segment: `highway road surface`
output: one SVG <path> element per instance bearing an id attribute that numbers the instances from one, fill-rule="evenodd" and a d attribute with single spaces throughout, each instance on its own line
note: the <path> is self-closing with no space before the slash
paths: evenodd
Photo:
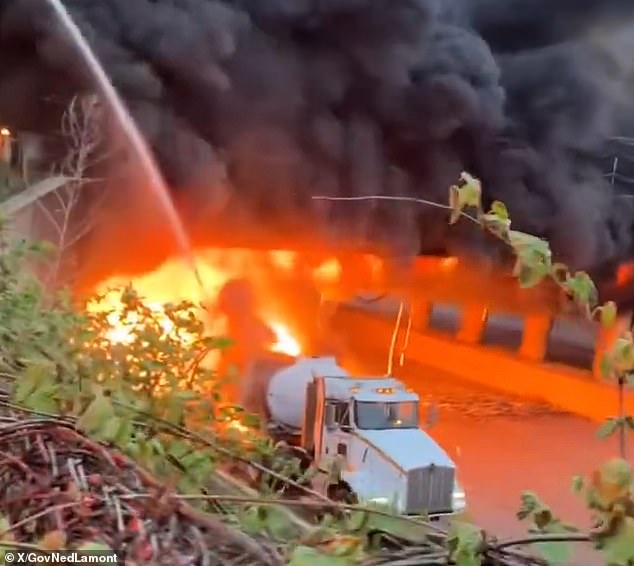
<path id="1" fill-rule="evenodd" d="M 597 465 L 616 454 L 616 441 L 599 440 L 596 436 L 597 425 L 575 416 L 559 413 L 546 406 L 511 398 L 469 383 L 460 382 L 450 375 L 442 375 L 419 364 L 406 364 L 402 367 L 396 367 L 394 373 L 416 391 L 423 401 L 422 424 L 426 426 L 427 414 L 425 407 L 437 407 L 438 422 L 428 430 L 436 438 L 457 463 L 461 482 L 467 493 L 469 518 L 501 538 L 525 534 L 525 527 L 515 519 L 521 493 L 525 490 L 534 491 L 564 519 L 580 526 L 588 526 L 588 514 L 571 491 L 571 479 L 574 475 L 590 473 Z M 350 350 L 342 361 L 351 372 L 380 375 L 386 371 L 386 352 Z M 590 548 L 579 546 L 572 564 L 576 566 L 593 566 L 601 564 L 600 558 Z"/>

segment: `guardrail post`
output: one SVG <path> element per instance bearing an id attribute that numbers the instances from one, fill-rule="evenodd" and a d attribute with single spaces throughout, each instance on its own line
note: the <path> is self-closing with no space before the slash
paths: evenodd
<path id="1" fill-rule="evenodd" d="M 431 317 L 433 304 L 431 302 L 424 300 L 416 301 L 411 305 L 412 329 L 419 331 L 424 331 L 428 328 Z"/>
<path id="2" fill-rule="evenodd" d="M 480 343 L 484 330 L 487 319 L 488 311 L 486 307 L 479 305 L 466 305 L 463 309 L 461 322 L 457 337 L 458 340 L 469 344 L 476 344 Z"/>
<path id="3" fill-rule="evenodd" d="M 613 346 L 615 342 L 632 324 L 632 313 L 617 317 L 618 318 L 613 325 L 609 327 L 599 326 L 599 331 L 595 347 L 593 366 L 593 374 L 595 378 L 603 379 L 603 375 L 601 369 L 601 365 L 604 354 L 608 352 Z"/>
<path id="4" fill-rule="evenodd" d="M 552 326 L 552 318 L 547 314 L 535 314 L 526 316 L 524 320 L 524 326 L 521 345 L 519 351 L 519 355 L 525 359 L 532 361 L 540 362 L 544 360 L 547 348 L 549 333 Z"/>

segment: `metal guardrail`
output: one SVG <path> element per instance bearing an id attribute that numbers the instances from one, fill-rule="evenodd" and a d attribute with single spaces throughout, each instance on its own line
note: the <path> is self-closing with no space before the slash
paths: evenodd
<path id="1" fill-rule="evenodd" d="M 573 368 L 591 371 L 592 369 L 598 335 L 598 325 L 580 320 L 576 321 L 554 317 L 548 337 L 546 356 L 544 361 L 565 365 Z M 480 344 L 483 347 L 492 347 L 515 353 L 520 349 L 525 325 L 523 317 L 518 314 L 490 312 L 487 318 Z M 455 337 L 461 325 L 462 309 L 461 305 L 433 303 L 430 318 L 424 329 L 417 328 L 415 324 L 411 329 L 436 332 L 450 338 Z M 378 316 L 394 324 L 401 301 L 395 298 L 386 298 L 372 302 L 353 301 L 348 304 L 355 308 Z M 406 325 L 407 319 L 401 324 Z"/>
<path id="2" fill-rule="evenodd" d="M 452 375 L 461 380 L 470 382 L 513 395 L 545 402 L 564 411 L 599 422 L 612 415 L 618 402 L 618 389 L 604 380 L 596 379 L 590 371 L 567 367 L 561 364 L 526 360 L 512 352 L 506 352 L 497 348 L 488 348 L 478 344 L 466 344 L 436 332 L 413 331 L 409 334 L 406 357 L 408 361 L 425 367 L 431 376 L 436 370 L 443 375 Z M 346 343 L 353 349 L 372 350 L 385 350 L 394 326 L 394 321 L 354 306 L 346 306 L 337 313 L 337 327 L 345 330 Z M 634 393 L 627 392 L 624 399 L 627 412 L 634 411 Z M 402 325 L 399 340 L 400 346 L 405 338 Z"/>

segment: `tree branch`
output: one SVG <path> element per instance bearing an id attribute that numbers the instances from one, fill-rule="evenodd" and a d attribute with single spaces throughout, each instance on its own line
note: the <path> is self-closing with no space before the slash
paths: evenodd
<path id="1" fill-rule="evenodd" d="M 348 197 L 334 197 L 317 195 L 311 197 L 312 200 L 321 201 L 338 201 L 345 202 L 374 201 L 378 200 L 398 202 L 407 202 L 425 205 L 435 208 L 451 211 L 453 207 L 436 202 L 415 197 L 382 195 L 375 195 Z M 480 225 L 480 221 L 475 217 L 464 212 L 460 212 L 460 216 L 476 224 Z"/>
<path id="2" fill-rule="evenodd" d="M 89 180 L 85 175 L 102 157 L 96 155 L 101 152 L 103 138 L 102 133 L 101 109 L 95 96 L 73 98 L 62 118 L 61 131 L 69 146 L 69 150 L 59 169 L 61 174 L 68 178 L 68 182 L 54 193 L 55 204 L 52 210 L 41 204 L 42 210 L 55 229 L 57 240 L 57 256 L 48 276 L 54 286 L 60 284 L 59 278 L 64 264 L 70 261 L 69 255 L 77 244 L 90 230 L 96 207 L 102 203 L 103 199 L 91 204 L 91 209 L 82 213 L 83 219 L 76 218 L 76 210 L 80 202 L 81 194 Z"/>
<path id="3" fill-rule="evenodd" d="M 592 540 L 588 534 L 582 533 L 545 533 L 543 534 L 537 534 L 521 538 L 511 539 L 490 545 L 490 548 L 499 551 L 511 547 L 532 544 L 541 544 L 555 542 L 591 542 Z"/>

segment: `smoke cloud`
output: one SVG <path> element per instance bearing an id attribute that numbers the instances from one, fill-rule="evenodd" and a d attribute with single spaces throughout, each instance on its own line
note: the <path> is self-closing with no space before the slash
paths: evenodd
<path id="1" fill-rule="evenodd" d="M 550 239 L 559 257 L 581 268 L 598 268 L 634 256 L 634 200 L 623 193 L 634 193 L 627 174 L 627 155 L 611 177 L 616 137 L 634 134 L 634 8 L 629 0 L 461 0 L 103 0 L 99 2 L 65 1 L 146 135 L 178 200 L 210 204 L 203 210 L 240 210 L 250 219 L 289 232 L 305 229 L 307 221 L 324 223 L 337 237 L 389 244 L 403 253 L 453 251 L 482 245 L 476 233 L 467 227 L 447 229 L 445 214 L 435 209 L 383 203 L 316 203 L 310 196 L 407 195 L 446 203 L 448 188 L 464 169 L 483 179 L 486 200 L 501 199 L 508 204 L 517 227 Z M 0 4 L 0 114 L 15 130 L 54 131 L 69 97 L 92 84 L 85 68 L 41 0 L 6 0 Z"/>

